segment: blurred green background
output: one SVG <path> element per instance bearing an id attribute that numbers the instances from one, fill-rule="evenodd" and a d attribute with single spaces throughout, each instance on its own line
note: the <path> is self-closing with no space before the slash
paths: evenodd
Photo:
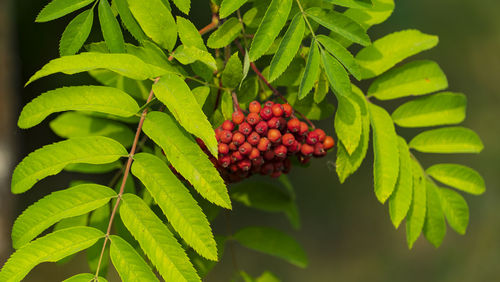
<path id="1" fill-rule="evenodd" d="M 223 235 L 247 225 L 273 226 L 289 232 L 302 243 L 309 257 L 310 265 L 305 269 L 300 269 L 274 258 L 256 253 L 234 245 L 235 262 L 228 248 L 222 261 L 208 276 L 206 281 L 228 281 L 236 267 L 256 276 L 268 268 L 284 281 L 500 281 L 500 211 L 498 187 L 500 183 L 500 126 L 498 121 L 500 104 L 500 21 L 498 17 L 500 0 L 471 1 L 461 0 L 423 0 L 419 1 L 399 1 L 393 14 L 387 22 L 370 29 L 371 38 L 376 39 L 390 32 L 413 27 L 440 37 L 440 45 L 416 57 L 436 60 L 447 74 L 451 91 L 464 92 L 469 100 L 465 125 L 476 130 L 483 139 L 486 149 L 479 155 L 425 156 L 417 154 L 425 166 L 442 161 L 463 163 L 477 169 L 485 179 L 488 191 L 480 197 L 465 195 L 470 207 L 470 223 L 465 237 L 458 235 L 449 229 L 443 244 L 438 250 L 420 237 L 412 251 L 407 250 L 404 228 L 395 231 L 389 219 L 387 207 L 379 204 L 374 196 L 371 170 L 372 156 L 370 151 L 360 170 L 343 185 L 339 184 L 334 168 L 335 154 L 316 161 L 307 169 L 295 168 L 290 175 L 297 192 L 302 224 L 301 230 L 293 230 L 283 215 L 259 213 L 237 205 L 227 220 L 223 214 L 215 224 L 215 232 Z M 40 81 L 25 89 L 21 88 L 26 79 L 49 60 L 58 56 L 58 40 L 70 17 L 44 24 L 34 24 L 34 18 L 47 1 L 3 0 L 0 7 L 0 111 L 2 135 L 0 141 L 0 266 L 11 252 L 8 237 L 13 216 L 18 214 L 28 205 L 49 192 L 64 187 L 70 178 L 82 176 L 66 174 L 44 180 L 27 194 L 16 196 L 9 195 L 8 179 L 13 166 L 24 156 L 40 146 L 58 140 L 45 123 L 27 131 L 16 130 L 15 121 L 23 105 L 44 91 L 65 85 L 93 83 L 87 76 L 55 76 Z M 80 255 L 67 265 L 46 264 L 36 267 L 25 281 L 59 281 L 79 272 L 88 271 L 84 255 Z M 192 14 L 199 28 L 210 21 L 209 1 L 195 0 Z M 332 119 L 319 124 L 331 134 L 333 130 Z M 416 134 L 416 130 L 399 130 L 407 140 Z M 94 41 L 101 40 L 97 32 L 90 37 Z M 110 281 L 118 281 L 115 273 L 111 272 Z M 379 103 L 390 108 L 395 105 Z"/>

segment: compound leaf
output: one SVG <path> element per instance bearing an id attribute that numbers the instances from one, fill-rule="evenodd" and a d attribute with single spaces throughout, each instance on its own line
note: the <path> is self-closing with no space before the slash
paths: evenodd
<path id="1" fill-rule="evenodd" d="M 111 244 L 110 253 L 111 260 L 122 281 L 159 281 L 152 271 L 150 267 L 131 245 L 126 241 L 120 237 L 112 234 L 110 237 Z"/>
<path id="2" fill-rule="evenodd" d="M 484 146 L 478 135 L 470 129 L 456 126 L 458 127 L 451 127 L 441 128 L 425 131 L 414 137 L 410 142 L 410 148 L 414 149 L 421 152 L 430 153 L 477 153 L 481 152 Z"/>
<path id="3" fill-rule="evenodd" d="M 428 174 L 440 182 L 460 190 L 471 194 L 478 195 L 484 193 L 485 189 L 485 185 L 484 180 L 478 172 L 468 167 L 462 165 L 456 164 L 437 164 L 430 167 L 426 170 L 427 174 Z"/>
<path id="4" fill-rule="evenodd" d="M 87 39 L 90 33 L 93 23 L 93 9 L 91 9 L 81 13 L 72 20 L 65 29 L 62 35 L 59 46 L 60 56 L 73 55 L 79 51 Z"/>
<path id="5" fill-rule="evenodd" d="M 53 20 L 59 18 L 79 9 L 86 6 L 95 0 L 53 0 L 43 8 L 36 18 L 36 22 L 45 22 Z"/>

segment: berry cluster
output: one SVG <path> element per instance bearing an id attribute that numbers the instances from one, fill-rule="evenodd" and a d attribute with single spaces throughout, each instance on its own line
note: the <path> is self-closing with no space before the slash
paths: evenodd
<path id="1" fill-rule="evenodd" d="M 232 120 L 227 120 L 215 131 L 218 144 L 218 160 L 213 160 L 224 179 L 229 182 L 237 182 L 256 173 L 278 177 L 283 173 L 289 173 L 291 166 L 290 156 L 295 155 L 301 163 L 306 164 L 311 157 L 322 157 L 326 155 L 327 150 L 331 149 L 335 143 L 333 138 L 320 129 L 309 130 L 308 125 L 296 118 L 293 114 L 293 108 L 288 104 L 281 104 L 268 101 L 262 105 L 257 101 L 249 103 L 249 112 L 246 116 L 241 110 L 233 112 Z"/>

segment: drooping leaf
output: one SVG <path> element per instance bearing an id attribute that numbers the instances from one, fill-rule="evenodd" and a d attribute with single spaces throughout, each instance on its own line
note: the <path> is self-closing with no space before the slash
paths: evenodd
<path id="1" fill-rule="evenodd" d="M 362 118 L 360 109 L 359 105 L 355 102 L 349 97 L 345 96 L 338 96 L 338 108 L 336 112 L 335 119 L 335 129 L 337 136 L 349 155 L 352 155 L 358 146 L 361 138 L 362 130 Z"/>
<path id="2" fill-rule="evenodd" d="M 394 99 L 411 95 L 422 95 L 448 88 L 448 84 L 446 76 L 437 63 L 426 60 L 418 60 L 406 64 L 400 67 L 391 70 L 378 77 L 370 86 L 368 92 L 368 96 L 373 96 L 380 100 L 385 100 Z"/>
<path id="3" fill-rule="evenodd" d="M 45 146 L 31 153 L 20 162 L 13 172 L 11 186 L 12 193 L 17 194 L 22 193 L 28 190 L 38 181 L 48 176 L 57 174 L 67 165 L 73 163 L 78 163 L 101 164 L 113 162 L 120 158 L 128 154 L 124 147 L 115 140 L 105 137 L 93 136 L 95 137 L 82 137 L 70 139 Z"/>
<path id="4" fill-rule="evenodd" d="M 360 24 L 366 29 L 374 25 L 379 24 L 385 21 L 392 13 L 394 9 L 395 5 L 394 0 L 371 0 L 373 6 L 368 9 L 363 9 L 351 8 L 345 11 L 344 14 Z"/>
<path id="5" fill-rule="evenodd" d="M 242 26 L 238 19 L 233 17 L 227 20 L 214 32 L 209 37 L 207 42 L 207 46 L 213 49 L 222 48 L 230 44 L 233 40 L 237 38 L 241 31 Z"/>
<path id="6" fill-rule="evenodd" d="M 200 62 L 208 67 L 213 70 L 217 69 L 216 61 L 209 52 L 197 48 L 197 47 L 181 45 L 175 51 L 173 55 L 180 63 L 185 65 L 192 64 L 196 62 Z"/>
<path id="7" fill-rule="evenodd" d="M 440 182 L 465 192 L 475 195 L 479 195 L 485 192 L 485 185 L 484 180 L 478 172 L 468 167 L 462 165 L 456 164 L 437 164 L 430 167 L 426 170 L 427 174 L 428 174 Z"/>
<path id="8" fill-rule="evenodd" d="M 423 127 L 441 125 L 457 124 L 462 122 L 465 118 L 466 106 L 467 101 L 466 96 L 460 93 L 444 92 L 422 97 L 408 102 L 400 106 L 393 112 L 392 117 L 396 124 L 403 127 Z"/>
<path id="9" fill-rule="evenodd" d="M 134 17 L 142 28 L 146 35 L 147 35 L 162 47 L 170 51 L 174 48 L 177 40 L 177 29 L 175 21 L 169 9 L 164 4 L 162 0 L 127 0 L 131 12 Z"/>
<path id="10" fill-rule="evenodd" d="M 356 57 L 355 57 L 362 70 L 362 79 L 368 79 L 380 75 L 401 61 L 422 51 L 427 50 L 437 45 L 438 41 L 438 37 L 422 33 L 417 30 L 402 30 L 404 31 L 395 32 L 385 36 L 377 40 L 357 53 Z"/>
<path id="11" fill-rule="evenodd" d="M 158 112 L 152 112 L 147 115 L 143 128 L 144 132 L 156 143 L 162 148 L 167 158 L 177 171 L 186 178 L 203 197 L 213 203 L 226 208 L 230 208 L 231 204 L 224 183 L 219 174 L 212 164 L 190 135 L 175 122 L 173 118 L 166 114 Z"/>
<path id="12" fill-rule="evenodd" d="M 86 6 L 95 0 L 53 0 L 43 8 L 36 18 L 36 22 L 45 22 L 53 20 L 59 18 L 79 9 Z"/>
<path id="13" fill-rule="evenodd" d="M 207 50 L 205 46 L 204 42 L 195 25 L 189 20 L 179 16 L 177 16 L 177 25 L 178 29 L 179 37 L 182 43 L 186 46 L 192 46 L 205 51 Z"/>
<path id="14" fill-rule="evenodd" d="M 389 199 L 389 211 L 392 222 L 396 229 L 397 229 L 402 221 L 406 216 L 412 202 L 413 186 L 413 178 L 411 158 L 408 146 L 406 142 L 403 138 L 398 136 L 399 161 L 400 165 L 398 179 L 393 193 Z"/>
<path id="15" fill-rule="evenodd" d="M 305 23 L 303 19 L 302 14 L 298 13 L 295 16 L 289 26 L 287 31 L 282 39 L 278 49 L 272 60 L 270 65 L 269 76 L 269 80 L 272 81 L 279 77 L 287 68 L 293 59 L 300 47 L 305 30 Z"/>
<path id="16" fill-rule="evenodd" d="M 98 8 L 98 14 L 102 32 L 105 41 L 108 48 L 110 52 L 115 53 L 125 53 L 125 44 L 122 32 L 119 24 L 107 0 L 100 0 Z"/>
<path id="17" fill-rule="evenodd" d="M 227 88 L 236 88 L 240 83 L 242 79 L 243 75 L 243 67 L 240 59 L 239 58 L 238 54 L 236 51 L 229 59 L 222 73 L 222 85 Z"/>
<path id="18" fill-rule="evenodd" d="M 337 96 L 349 96 L 352 88 L 350 80 L 348 74 L 344 68 L 335 58 L 325 51 L 321 50 L 321 56 L 323 67 L 327 76 L 333 91 Z"/>
<path id="19" fill-rule="evenodd" d="M 393 122 L 388 113 L 382 108 L 373 104 L 369 104 L 369 109 L 373 134 L 374 164 L 374 177 L 375 193 L 378 200 L 383 204 L 392 194 L 396 184 L 399 172 L 399 160 L 398 141 Z"/>
<path id="20" fill-rule="evenodd" d="M 67 256 L 78 252 L 91 246 L 100 238 L 104 237 L 103 233 L 95 228 L 87 227 L 74 227 L 61 230 L 51 233 L 32 242 L 15 251 L 4 265 L 0 271 L 0 281 L 20 281 L 37 265 L 44 262 L 55 262 Z"/>
<path id="21" fill-rule="evenodd" d="M 313 87 L 316 80 L 317 80 L 320 70 L 320 62 L 321 58 L 319 49 L 317 45 L 317 42 L 313 39 L 311 43 L 309 54 L 307 60 L 305 71 L 304 71 L 299 88 L 298 96 L 299 100 L 305 98 L 309 93 Z"/>
<path id="22" fill-rule="evenodd" d="M 477 153 L 481 152 L 484 146 L 478 135 L 470 129 L 456 126 L 458 127 L 449 127 L 441 128 L 425 131 L 419 134 L 412 139 L 409 144 L 411 148 L 421 152 L 430 153 Z"/>
<path id="23" fill-rule="evenodd" d="M 308 265 L 308 260 L 306 254 L 298 242 L 288 235 L 278 230 L 266 227 L 246 227 L 236 232 L 233 236 L 233 238 L 245 247 L 283 259 L 290 263 L 303 268 Z"/>
<path id="24" fill-rule="evenodd" d="M 123 117 L 131 117 L 139 111 L 139 107 L 136 101 L 124 92 L 115 88 L 100 86 L 73 86 L 60 88 L 46 92 L 35 98 L 23 108 L 18 121 L 18 126 L 24 129 L 32 127 L 38 124 L 51 114 L 56 112 L 72 110 L 81 111 L 92 111 L 110 114 Z"/>
<path id="25" fill-rule="evenodd" d="M 188 14 L 189 14 L 191 4 L 191 0 L 172 0 L 176 7 L 182 12 L 187 15 Z"/>
<path id="26" fill-rule="evenodd" d="M 365 46 L 369 45 L 371 42 L 369 37 L 366 32 L 360 24 L 354 21 L 350 18 L 340 13 L 333 10 L 326 11 L 318 7 L 314 7 L 305 11 L 306 15 L 312 19 L 316 22 L 334 32 L 337 33 L 354 42 Z"/>
<path id="27" fill-rule="evenodd" d="M 117 194 L 111 189 L 102 185 L 92 184 L 83 184 L 73 187 L 52 193 L 41 199 L 26 209 L 16 220 L 12 229 L 12 241 L 15 249 L 22 247 L 50 226 L 62 219 L 82 215 L 102 206 L 108 202 L 113 197 Z"/>
<path id="28" fill-rule="evenodd" d="M 361 73 L 360 68 L 353 56 L 350 52 L 339 43 L 331 38 L 324 35 L 318 35 L 317 38 L 318 40 L 326 50 L 341 62 L 347 69 L 357 80 L 361 80 Z"/>
<path id="29" fill-rule="evenodd" d="M 435 246 L 436 248 L 440 246 L 443 240 L 446 233 L 446 226 L 444 214 L 441 205 L 440 195 L 438 189 L 433 183 L 428 180 L 426 183 L 426 189 L 427 193 L 426 197 L 427 201 L 426 217 L 423 229 L 423 232 L 427 240 Z"/>
<path id="30" fill-rule="evenodd" d="M 258 28 L 253 39 L 249 53 L 250 61 L 255 61 L 261 57 L 270 47 L 284 26 L 286 22 L 292 6 L 292 0 L 272 0 L 267 9 L 263 19 Z"/>
<path id="31" fill-rule="evenodd" d="M 427 195 L 426 188 L 426 183 L 424 174 L 420 166 L 416 160 L 412 159 L 411 166 L 413 178 L 413 189 L 412 202 L 409 210 L 407 215 L 406 224 L 406 231 L 407 243 L 410 250 L 413 246 L 413 245 L 420 235 L 422 231 L 424 225 L 426 214 L 427 207 L 426 202 Z"/>
<path id="32" fill-rule="evenodd" d="M 177 178 L 163 161 L 153 155 L 145 153 L 141 153 L 134 156 L 134 162 L 132 166 L 132 172 L 144 185 L 148 190 L 155 201 L 160 207 L 172 226 L 186 242 L 189 245 L 204 257 L 213 260 L 217 260 L 217 253 L 216 244 L 211 231 L 210 225 L 201 209 L 183 184 Z"/>
<path id="33" fill-rule="evenodd" d="M 69 278 L 64 280 L 63 282 L 85 282 L 94 281 L 91 279 L 95 279 L 95 274 L 85 273 L 81 273 L 83 274 L 78 274 L 73 276 Z M 108 281 L 104 278 L 100 276 L 99 276 L 97 280 L 97 282 L 106 282 Z"/>
<path id="34" fill-rule="evenodd" d="M 237 10 L 244 4 L 249 0 L 222 0 L 219 12 L 220 18 L 225 18 Z"/>
<path id="35" fill-rule="evenodd" d="M 79 51 L 87 39 L 90 33 L 93 23 L 93 9 L 91 9 L 81 13 L 72 20 L 65 29 L 62 35 L 59 46 L 60 56 L 73 55 Z"/>
<path id="36" fill-rule="evenodd" d="M 469 219 L 469 209 L 467 204 L 464 198 L 460 194 L 453 190 L 445 188 L 439 188 L 438 192 L 439 192 L 441 203 L 442 209 L 448 223 L 458 234 L 464 235 L 466 231 L 468 225 Z"/>
<path id="37" fill-rule="evenodd" d="M 65 74 L 73 74 L 98 69 L 106 69 L 136 80 L 143 80 L 160 76 L 168 71 L 152 65 L 144 63 L 142 60 L 133 55 L 127 54 L 111 54 L 91 52 L 86 52 L 75 55 L 66 56 L 52 60 L 33 75 L 26 84 L 27 85 L 38 79 L 57 73 L 61 72 Z"/>
<path id="38" fill-rule="evenodd" d="M 168 74 L 161 77 L 159 81 L 153 86 L 153 90 L 157 98 L 166 105 L 166 106 L 180 124 L 189 132 L 203 140 L 206 145 L 214 156 L 217 156 L 218 152 L 217 143 L 213 129 L 207 118 L 198 104 L 190 89 L 183 79 L 174 74 Z"/>
<path id="39" fill-rule="evenodd" d="M 159 281 L 149 266 L 144 260 L 129 243 L 120 237 L 112 234 L 110 237 L 111 244 L 110 251 L 110 257 L 115 268 L 123 281 Z"/>
<path id="40" fill-rule="evenodd" d="M 147 37 L 144 33 L 141 28 L 137 22 L 134 18 L 129 8 L 129 6 L 127 0 L 114 0 L 113 2 L 115 5 L 120 17 L 123 24 L 133 37 L 140 42 L 146 39 Z"/>
<path id="41" fill-rule="evenodd" d="M 362 9 L 371 8 L 372 6 L 373 5 L 371 0 L 324 0 L 324 2 L 326 2 L 337 5 L 345 7 Z"/>
<path id="42" fill-rule="evenodd" d="M 122 198 L 123 202 L 120 207 L 120 217 L 127 228 L 134 237 L 139 243 L 142 249 L 161 275 L 167 281 L 201 281 L 183 249 L 169 230 L 147 205 L 138 196 L 131 194 L 124 194 Z"/>

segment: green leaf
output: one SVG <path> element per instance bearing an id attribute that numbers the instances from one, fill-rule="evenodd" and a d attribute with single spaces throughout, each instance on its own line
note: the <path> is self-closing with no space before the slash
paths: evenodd
<path id="1" fill-rule="evenodd" d="M 351 92 L 351 83 L 348 74 L 341 64 L 332 56 L 325 51 L 321 50 L 321 56 L 324 69 L 329 81 L 333 91 L 337 96 L 348 96 Z"/>
<path id="2" fill-rule="evenodd" d="M 159 281 L 149 266 L 144 260 L 129 243 L 120 237 L 112 234 L 110 237 L 111 244 L 110 251 L 110 255 L 112 262 L 118 273 L 123 281 Z"/>
<path id="3" fill-rule="evenodd" d="M 373 4 L 372 5 L 371 0 L 324 0 L 324 2 L 325 2 L 341 6 L 345 7 L 362 9 L 369 8 L 371 8 Z"/>
<path id="4" fill-rule="evenodd" d="M 249 53 L 250 61 L 255 61 L 261 57 L 270 47 L 286 23 L 289 14 L 292 6 L 292 0 L 272 0 L 267 9 L 263 19 L 258 28 L 253 39 Z"/>
<path id="5" fill-rule="evenodd" d="M 315 82 L 317 79 L 320 72 L 320 58 L 321 60 L 319 49 L 316 40 L 313 39 L 311 43 L 310 49 L 304 73 L 303 74 L 299 88 L 298 96 L 299 100 L 305 98 L 309 93 L 313 87 Z"/>
<path id="6" fill-rule="evenodd" d="M 339 43 L 331 38 L 324 35 L 317 35 L 317 39 L 325 49 L 343 64 L 347 69 L 357 80 L 361 80 L 361 71 L 359 66 L 355 60 L 352 54 L 344 47 Z"/>
<path id="7" fill-rule="evenodd" d="M 79 9 L 86 6 L 95 0 L 53 0 L 41 10 L 36 19 L 36 22 L 45 22 L 53 20 L 59 18 Z"/>
<path id="8" fill-rule="evenodd" d="M 395 188 L 399 172 L 399 160 L 398 141 L 393 122 L 392 121 L 388 113 L 382 108 L 373 104 L 369 104 L 369 109 L 371 120 L 371 124 L 373 131 L 374 168 L 374 177 L 375 193 L 379 202 L 384 203 L 391 195 Z"/>
<path id="9" fill-rule="evenodd" d="M 0 281 L 20 281 L 37 265 L 44 262 L 55 262 L 67 256 L 78 252 L 91 246 L 100 238 L 104 237 L 103 233 L 95 228 L 87 227 L 74 227 L 61 230 L 51 233 L 32 242 L 15 251 L 4 265 L 0 271 Z"/>
<path id="10" fill-rule="evenodd" d="M 29 242 L 50 226 L 62 219 L 81 215 L 89 212 L 106 204 L 111 198 L 117 195 L 112 189 L 101 185 L 93 184 L 83 184 L 67 189 L 51 193 L 30 206 L 18 217 L 14 223 L 12 230 L 12 240 L 14 248 L 17 249 L 23 246 Z"/>
<path id="11" fill-rule="evenodd" d="M 285 193 L 277 186 L 271 183 L 263 181 L 254 181 L 252 182 L 245 182 L 232 186 L 230 190 L 230 194 L 232 199 L 248 207 L 249 207 L 268 212 L 281 212 L 286 211 L 291 203 L 291 197 Z"/>
<path id="12" fill-rule="evenodd" d="M 238 86 L 242 79 L 243 75 L 243 68 L 240 58 L 239 60 L 238 52 L 235 52 L 229 59 L 222 73 L 222 85 L 227 88 L 235 88 Z"/>
<path id="13" fill-rule="evenodd" d="M 274 55 L 270 65 L 269 76 L 269 80 L 272 81 L 279 77 L 287 68 L 297 53 L 302 42 L 302 38 L 304 37 L 305 27 L 305 23 L 303 19 L 302 14 L 297 13 L 290 24 L 287 31 L 284 36 L 275 55 Z"/>
<path id="14" fill-rule="evenodd" d="M 140 100 L 146 100 L 149 95 L 150 90 L 152 85 L 152 81 L 148 80 L 143 80 L 143 81 L 131 79 L 107 70 L 92 70 L 87 73 L 97 81 L 105 86 L 113 87 L 121 90 L 125 92 L 131 96 Z"/>
<path id="15" fill-rule="evenodd" d="M 130 10 L 128 5 L 127 0 L 113 0 L 122 22 L 124 26 L 130 33 L 134 38 L 140 42 L 146 40 L 148 36 L 146 36 L 137 22 L 134 18 Z"/>
<path id="16" fill-rule="evenodd" d="M 378 77 L 370 86 L 368 92 L 368 96 L 373 96 L 380 100 L 385 100 L 394 99 L 411 95 L 422 95 L 448 88 L 448 84 L 446 76 L 437 63 L 426 60 L 420 60 L 408 63 L 400 67 L 391 70 Z"/>
<path id="17" fill-rule="evenodd" d="M 191 0 L 173 0 L 173 2 L 178 9 L 185 14 L 189 14 L 191 4 Z"/>
<path id="18" fill-rule="evenodd" d="M 181 45 L 177 48 L 173 54 L 174 58 L 175 58 L 182 64 L 186 65 L 191 64 L 197 61 L 199 61 L 213 70 L 217 69 L 216 61 L 209 52 L 202 50 L 192 46 Z"/>
<path id="19" fill-rule="evenodd" d="M 80 54 L 53 59 L 33 75 L 26 84 L 25 87 L 37 79 L 61 72 L 69 75 L 97 69 L 106 69 L 127 77 L 138 80 L 143 80 L 160 76 L 168 71 L 152 65 L 147 64 L 137 57 L 129 54 L 110 54 L 90 52 L 80 53 Z"/>
<path id="20" fill-rule="evenodd" d="M 427 240 L 435 246 L 436 248 L 440 246 L 443 240 L 446 233 L 446 226 L 444 214 L 441 206 L 440 195 L 438 189 L 433 183 L 428 180 L 426 184 L 427 196 L 427 204 L 426 217 L 423 229 L 423 232 Z"/>
<path id="21" fill-rule="evenodd" d="M 344 146 L 344 147 L 349 155 L 352 155 L 358 146 L 361 139 L 362 129 L 362 120 L 360 108 L 357 103 L 353 101 L 350 97 L 344 96 L 338 96 L 338 108 L 335 117 L 335 129 L 337 136 Z"/>
<path id="22" fill-rule="evenodd" d="M 70 164 L 65 167 L 64 170 L 70 172 L 74 172 L 88 174 L 102 174 L 111 172 L 117 169 L 118 169 L 122 168 L 122 164 L 119 160 L 115 162 L 107 164 L 96 165 L 90 164 Z"/>
<path id="23" fill-rule="evenodd" d="M 95 278 L 95 274 L 85 273 L 81 273 L 83 274 L 78 274 L 73 276 L 69 278 L 64 280 L 63 282 L 85 282 L 94 281 L 96 280 L 91 280 Z M 108 281 L 104 278 L 100 276 L 99 276 L 97 280 L 97 282 L 106 282 Z"/>
<path id="24" fill-rule="evenodd" d="M 180 124 L 183 127 L 189 132 L 202 139 L 214 156 L 217 156 L 218 152 L 217 141 L 212 127 L 207 118 L 198 104 L 193 94 L 188 86 L 182 78 L 174 74 L 168 74 L 161 77 L 159 81 L 153 86 L 153 90 L 157 98 L 166 105 L 166 106 Z"/>
<path id="25" fill-rule="evenodd" d="M 120 208 L 120 216 L 124 224 L 130 232 L 139 243 L 142 249 L 161 275 L 167 281 L 201 281 L 189 260 L 184 250 L 169 230 L 147 205 L 138 196 L 131 194 L 124 194 L 122 198 L 123 202 Z"/>
<path id="26" fill-rule="evenodd" d="M 408 102 L 400 106 L 393 112 L 392 117 L 396 124 L 403 127 L 424 127 L 442 125 L 456 124 L 460 123 L 465 119 L 467 99 L 465 95 L 460 93 L 445 92 L 435 94 L 419 98 Z"/>
<path id="27" fill-rule="evenodd" d="M 314 102 L 318 104 L 325 100 L 326 95 L 329 91 L 329 81 L 324 72 L 321 72 L 317 83 L 315 87 L 314 94 Z"/>
<path id="28" fill-rule="evenodd" d="M 207 157 L 192 138 L 174 121 L 172 117 L 166 114 L 158 112 L 152 112 L 147 115 L 143 128 L 144 132 L 156 143 L 162 148 L 169 161 L 179 173 L 185 177 L 203 197 L 213 203 L 226 208 L 231 208 L 231 204 L 224 183 L 219 174 Z"/>
<path id="29" fill-rule="evenodd" d="M 328 11 L 328 12 L 318 7 L 314 7 L 305 11 L 306 15 L 312 19 L 316 22 L 334 32 L 339 34 L 348 39 L 356 43 L 366 46 L 371 43 L 370 39 L 363 27 L 358 23 L 354 21 L 350 18 L 340 13 L 333 10 Z"/>
<path id="30" fill-rule="evenodd" d="M 228 91 L 224 91 L 221 95 L 220 99 L 221 103 L 220 110 L 224 119 L 224 120 L 228 120 L 232 119 L 232 115 L 234 111 L 233 99 L 232 98 L 232 93 Z"/>
<path id="31" fill-rule="evenodd" d="M 220 7 L 219 14 L 220 18 L 225 18 L 237 10 L 249 0 L 222 0 Z"/>
<path id="32" fill-rule="evenodd" d="M 345 11 L 344 14 L 360 24 L 366 29 L 374 25 L 379 24 L 387 20 L 392 13 L 394 9 L 395 5 L 394 0 L 372 0 L 373 7 L 366 9 L 362 9 L 352 8 Z"/>
<path id="33" fill-rule="evenodd" d="M 200 86 L 191 90 L 199 106 L 203 108 L 204 105 L 207 99 L 210 94 L 210 87 L 206 86 Z"/>
<path id="34" fill-rule="evenodd" d="M 113 162 L 124 156 L 129 154 L 122 145 L 116 141 L 106 137 L 96 137 L 86 137 L 74 138 L 45 146 L 31 153 L 18 164 L 13 173 L 11 186 L 12 193 L 17 194 L 22 193 L 28 190 L 38 181 L 48 176 L 58 174 L 67 164 L 76 163 L 103 164 Z"/>
<path id="35" fill-rule="evenodd" d="M 484 146 L 478 135 L 470 129 L 456 126 L 458 127 L 449 127 L 430 130 L 422 132 L 413 138 L 410 142 L 410 148 L 414 149 L 421 152 L 430 153 L 477 153 L 481 152 Z"/>
<path id="36" fill-rule="evenodd" d="M 87 226 L 87 224 L 88 214 L 83 214 L 83 215 L 67 218 L 61 220 L 57 223 L 54 226 L 53 231 L 56 231 L 68 228 L 80 226 Z M 60 265 L 67 263 L 74 257 L 74 255 L 70 255 L 56 262 Z"/>
<path id="37" fill-rule="evenodd" d="M 465 235 L 469 220 L 469 208 L 464 198 L 460 194 L 453 190 L 445 188 L 439 188 L 439 192 L 441 203 L 442 209 L 448 223 L 458 234 Z"/>
<path id="38" fill-rule="evenodd" d="M 241 32 L 242 26 L 238 19 L 233 17 L 227 20 L 214 32 L 209 37 L 207 42 L 207 46 L 213 49 L 223 48 L 228 45 L 236 39 Z"/>
<path id="39" fill-rule="evenodd" d="M 180 41 L 186 46 L 192 46 L 205 51 L 207 50 L 203 40 L 195 25 L 190 21 L 182 17 L 177 16 L 177 25 Z"/>
<path id="40" fill-rule="evenodd" d="M 162 47 L 170 51 L 174 48 L 177 40 L 177 27 L 174 19 L 168 8 L 164 5 L 162 0 L 127 0 L 131 12 L 147 36 L 148 36 Z"/>
<path id="41" fill-rule="evenodd" d="M 122 117 L 130 117 L 134 115 L 139 111 L 139 107 L 136 101 L 124 92 L 115 88 L 100 86 L 73 86 L 71 87 L 65 87 L 49 91 L 42 94 L 34 99 L 23 108 L 18 121 L 18 126 L 24 129 L 32 127 L 38 124 L 51 114 L 57 112 L 72 110 L 81 111 L 93 111 L 103 113 L 111 114 Z"/>
<path id="42" fill-rule="evenodd" d="M 403 138 L 398 136 L 399 162 L 400 163 L 399 174 L 395 189 L 389 200 L 389 211 L 392 222 L 396 229 L 397 229 L 402 221 L 406 216 L 412 202 L 413 186 L 413 178 L 411 158 L 408 146 L 406 142 Z"/>
<path id="43" fill-rule="evenodd" d="M 104 276 L 108 272 L 109 260 L 109 245 L 107 245 L 102 256 L 102 261 L 101 258 L 101 253 L 103 249 L 104 238 L 97 241 L 99 242 L 86 250 L 87 259 L 87 263 L 91 272 L 96 272 L 101 259 L 100 272 Z M 97 229 L 103 231 L 101 232 L 106 232 L 109 224 L 110 214 L 111 213 L 109 205 L 104 205 L 91 213 L 89 221 L 89 226 Z M 116 198 L 111 201 L 116 203 Z"/>
<path id="44" fill-rule="evenodd" d="M 160 207 L 172 226 L 186 242 L 189 245 L 202 256 L 208 259 L 217 260 L 217 253 L 216 244 L 211 231 L 210 225 L 203 212 L 191 195 L 188 190 L 172 172 L 166 164 L 159 158 L 147 153 L 140 153 L 134 156 L 134 161 L 132 167 L 132 172 L 144 185 L 148 190 L 155 201 Z"/>
<path id="45" fill-rule="evenodd" d="M 418 162 L 414 159 L 412 159 L 411 166 L 413 178 L 413 189 L 412 202 L 409 210 L 407 216 L 406 222 L 406 226 L 407 242 L 410 250 L 413 246 L 413 245 L 420 235 L 422 231 L 424 225 L 426 214 L 427 207 L 426 206 L 426 184 L 424 174 Z"/>
<path id="46" fill-rule="evenodd" d="M 59 46 L 60 56 L 73 55 L 79 51 L 87 39 L 90 33 L 93 23 L 93 9 L 91 9 L 81 13 L 72 20 L 65 29 L 62 35 Z"/>
<path id="47" fill-rule="evenodd" d="M 308 265 L 308 261 L 307 256 L 298 242 L 288 235 L 278 230 L 266 227 L 247 227 L 240 230 L 233 235 L 233 238 L 245 247 L 283 259 L 290 263 L 303 268 Z"/>
<path id="48" fill-rule="evenodd" d="M 356 59 L 362 70 L 362 79 L 368 79 L 380 75 L 398 63 L 407 58 L 416 54 L 434 47 L 438 42 L 438 37 L 422 33 L 417 30 L 402 30 L 404 31 L 395 32 L 377 40 L 371 45 L 366 47 L 356 54 Z"/>
<path id="49" fill-rule="evenodd" d="M 107 46 L 110 52 L 115 53 L 125 53 L 125 44 L 122 32 L 119 24 L 107 0 L 99 0 L 98 13 L 100 23 L 103 36 Z"/>
<path id="50" fill-rule="evenodd" d="M 426 170 L 427 174 L 428 174 L 440 182 L 465 192 L 475 195 L 479 195 L 485 192 L 485 185 L 484 180 L 478 172 L 468 167 L 462 165 L 454 164 L 437 164 L 430 167 Z"/>

